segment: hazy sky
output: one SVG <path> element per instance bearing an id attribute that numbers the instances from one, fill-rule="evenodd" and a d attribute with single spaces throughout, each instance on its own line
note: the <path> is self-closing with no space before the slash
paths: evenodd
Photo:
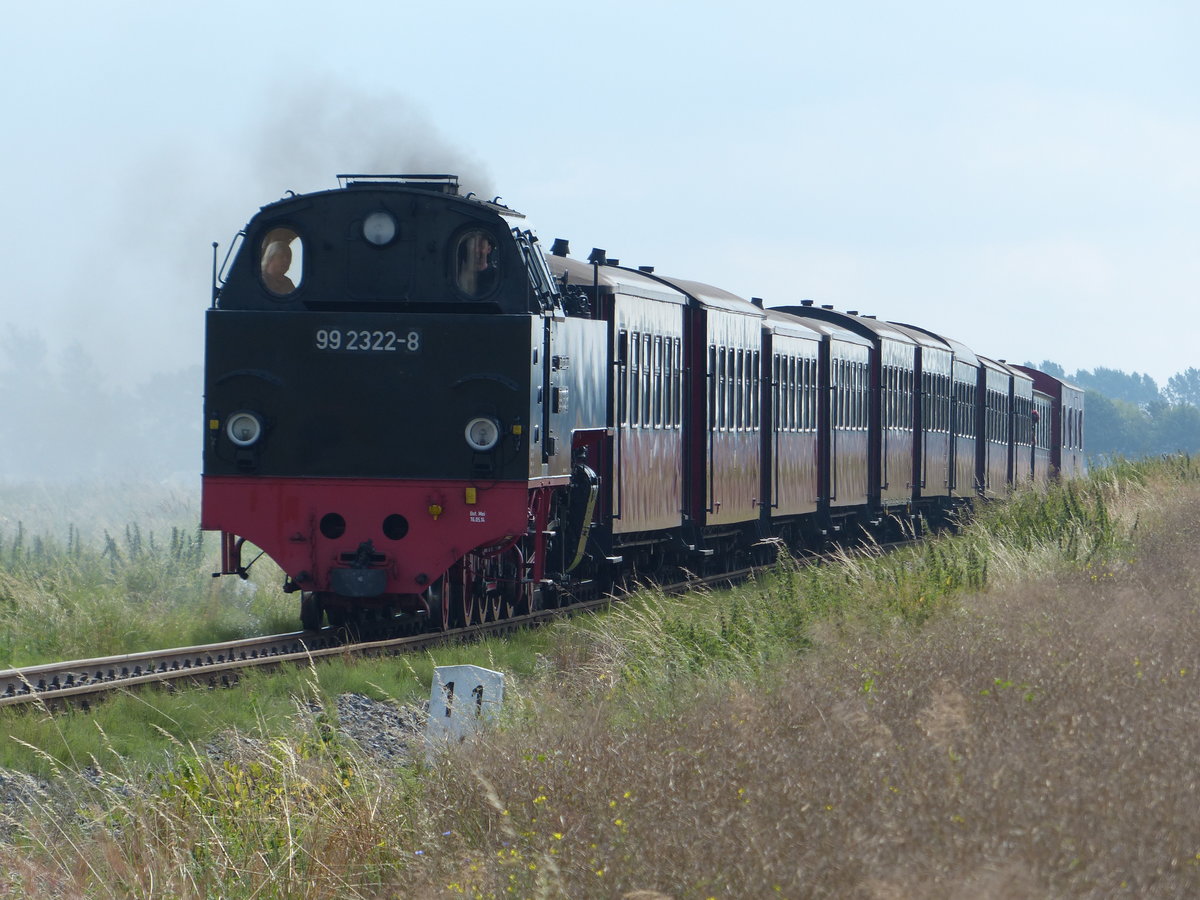
<path id="1" fill-rule="evenodd" d="M 1160 381 L 1200 361 L 1200 261 L 1200 5 L 1190 2 L 872 2 L 604 3 L 207 2 L 71 1 L 0 5 L 0 158 L 5 176 L 0 327 L 44 334 L 54 353 L 78 341 L 117 384 L 200 361 L 213 240 L 225 245 L 258 207 L 291 191 L 335 188 L 337 172 L 448 171 L 525 213 L 544 241 L 567 237 L 577 257 L 598 245 L 617 258 L 783 305 L 805 298 L 934 328 L 994 357 L 1146 372 Z"/>

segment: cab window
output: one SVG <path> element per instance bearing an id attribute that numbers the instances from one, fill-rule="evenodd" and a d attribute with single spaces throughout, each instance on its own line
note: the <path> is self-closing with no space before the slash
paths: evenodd
<path id="1" fill-rule="evenodd" d="M 261 242 L 259 256 L 259 273 L 263 284 L 272 295 L 282 297 L 292 294 L 300 285 L 303 271 L 303 242 L 295 231 L 285 228 L 275 228 L 268 232 Z"/>
<path id="2" fill-rule="evenodd" d="M 471 300 L 481 298 L 491 293 L 497 284 L 498 264 L 498 248 L 495 238 L 486 230 L 479 228 L 472 228 L 461 233 L 456 242 L 454 253 L 456 287 Z"/>

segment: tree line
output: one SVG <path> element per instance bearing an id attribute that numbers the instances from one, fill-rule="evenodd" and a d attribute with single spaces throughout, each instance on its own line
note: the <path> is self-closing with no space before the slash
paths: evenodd
<path id="1" fill-rule="evenodd" d="M 1118 456 L 1132 458 L 1181 452 L 1192 453 L 1200 451 L 1200 369 L 1192 368 L 1172 376 L 1162 389 L 1150 375 L 1101 367 L 1092 370 L 1082 369 L 1068 375 L 1059 364 L 1047 360 L 1039 364 L 1025 363 L 1085 389 L 1085 444 L 1089 458 L 1100 462 Z"/>
<path id="2" fill-rule="evenodd" d="M 202 442 L 202 368 L 197 364 L 159 375 L 141 384 L 112 385 L 84 348 L 76 344 L 53 356 L 41 335 L 10 327 L 0 334 L 0 479 L 9 482 L 32 480 L 68 481 L 106 479 L 199 481 Z"/>

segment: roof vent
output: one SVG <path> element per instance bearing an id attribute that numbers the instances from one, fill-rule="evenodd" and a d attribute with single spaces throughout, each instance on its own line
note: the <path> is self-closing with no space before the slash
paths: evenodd
<path id="1" fill-rule="evenodd" d="M 605 265 L 616 266 L 620 266 L 620 259 L 614 259 L 610 258 L 605 261 Z"/>
<path id="2" fill-rule="evenodd" d="M 638 271 L 648 274 L 654 273 L 654 266 L 647 266 L 643 265 L 638 267 Z"/>
<path id="3" fill-rule="evenodd" d="M 764 302 L 762 298 L 758 297 L 751 297 L 751 303 L 755 306 L 761 309 L 764 308 Z"/>
<path id="4" fill-rule="evenodd" d="M 833 310 L 834 308 L 832 304 L 824 304 L 820 307 L 825 310 Z"/>
<path id="5" fill-rule="evenodd" d="M 556 238 L 553 242 L 551 249 L 552 255 L 561 257 L 565 257 L 569 255 L 569 241 L 566 239 Z"/>
<path id="6" fill-rule="evenodd" d="M 587 261 L 595 265 L 603 265 L 606 261 L 606 251 L 601 248 L 593 248 L 588 256 Z"/>
<path id="7" fill-rule="evenodd" d="M 859 315 L 859 311 L 857 310 L 848 310 L 847 313 L 848 315 L 857 316 Z"/>
<path id="8" fill-rule="evenodd" d="M 809 307 L 813 306 L 813 301 L 810 299 L 803 299 L 800 304 L 805 307 Z"/>

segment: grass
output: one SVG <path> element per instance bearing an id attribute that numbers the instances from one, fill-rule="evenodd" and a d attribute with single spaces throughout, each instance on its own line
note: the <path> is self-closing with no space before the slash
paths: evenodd
<path id="1" fill-rule="evenodd" d="M 195 502 L 174 488 L 128 487 L 119 491 L 99 486 L 0 488 L 0 655 L 0 667 L 12 668 L 73 658 L 134 652 L 151 647 L 179 646 L 296 629 L 296 599 L 281 592 L 282 575 L 265 557 L 252 570 L 251 580 L 210 578 L 219 567 L 215 537 L 198 532 Z M 46 518 L 54 511 L 67 509 L 73 496 L 82 501 L 69 509 L 91 523 L 86 529 L 74 524 L 74 516 L 57 525 Z M 125 521 L 115 525 L 113 516 L 125 515 Z"/>
<path id="2" fill-rule="evenodd" d="M 1200 469 L 1189 457 L 1113 465 L 1084 482 L 989 505 L 963 530 L 896 553 L 855 552 L 820 568 L 784 563 L 754 584 L 701 596 L 669 597 L 649 590 L 609 613 L 509 641 L 445 649 L 435 659 L 343 662 L 250 679 L 249 690 L 126 697 L 89 716 L 6 715 L 6 725 L 33 746 L 23 764 L 90 770 L 88 779 L 58 779 L 26 801 L 31 815 L 0 852 L 11 895 L 231 897 L 619 897 L 1186 896 L 1200 890 L 1200 826 L 1196 821 L 1196 665 Z M 404 702 L 426 695 L 433 663 L 473 662 L 510 673 L 503 726 L 446 753 L 436 765 L 382 763 L 335 730 L 337 696 L 350 690 Z M 226 750 L 210 756 L 205 742 L 224 735 Z"/>

